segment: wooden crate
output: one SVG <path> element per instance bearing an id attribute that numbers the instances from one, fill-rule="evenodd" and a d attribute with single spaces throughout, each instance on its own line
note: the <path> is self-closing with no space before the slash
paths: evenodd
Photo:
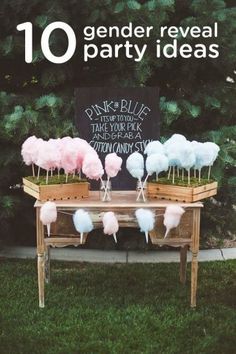
<path id="1" fill-rule="evenodd" d="M 202 186 L 196 187 L 190 187 L 192 186 L 187 187 L 174 185 L 157 183 L 153 182 L 147 182 L 147 194 L 149 198 L 165 199 L 183 202 L 194 202 L 213 196 L 217 194 L 217 182 L 212 182 L 208 184 Z"/>
<path id="2" fill-rule="evenodd" d="M 70 183 L 64 184 L 42 185 L 37 185 L 26 178 L 23 178 L 23 188 L 26 193 L 32 196 L 38 200 L 44 201 L 49 200 L 61 200 L 81 198 L 85 198 L 89 196 L 89 188 L 90 184 L 88 182 Z"/>

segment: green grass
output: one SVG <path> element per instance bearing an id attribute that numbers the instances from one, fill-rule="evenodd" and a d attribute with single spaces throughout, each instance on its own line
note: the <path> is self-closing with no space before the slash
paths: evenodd
<path id="1" fill-rule="evenodd" d="M 68 179 L 66 183 L 66 175 L 59 175 L 59 179 L 57 175 L 52 175 L 54 176 L 49 176 L 48 183 L 48 185 L 62 184 L 69 183 L 76 183 L 87 182 L 87 180 L 85 179 L 80 178 L 80 177 L 75 175 L 74 178 L 72 175 L 68 175 Z M 37 185 L 46 185 L 46 176 L 39 176 L 39 178 L 31 176 L 24 177 L 31 182 L 35 183 Z"/>
<path id="2" fill-rule="evenodd" d="M 185 187 L 197 187 L 205 185 L 216 181 L 212 179 L 208 180 L 207 178 L 201 178 L 201 181 L 198 180 L 198 178 L 191 177 L 189 186 L 187 176 L 184 177 L 184 180 L 182 180 L 182 177 L 175 177 L 175 183 L 173 184 L 172 181 L 172 175 L 169 180 L 167 177 L 162 177 L 157 180 L 159 181 L 157 181 L 154 179 L 150 182 L 154 183 L 172 185 L 182 186 Z"/>
<path id="3" fill-rule="evenodd" d="M 51 284 L 46 286 L 46 308 L 38 309 L 36 260 L 1 260 L 0 271 L 0 353 L 59 354 L 87 353 L 92 354 L 111 354 L 115 353 L 128 354 L 136 353 L 141 354 L 179 354 L 197 353 L 234 354 L 236 350 L 236 261 L 201 263 L 199 269 L 198 306 L 196 310 L 189 308 L 190 288 L 190 268 L 188 264 L 188 281 L 185 288 L 178 283 L 178 264 L 152 264 L 106 265 L 52 262 L 52 275 Z"/>

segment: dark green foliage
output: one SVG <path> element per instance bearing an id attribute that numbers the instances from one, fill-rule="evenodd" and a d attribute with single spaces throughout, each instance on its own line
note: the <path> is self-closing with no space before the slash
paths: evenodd
<path id="1" fill-rule="evenodd" d="M 6 354 L 14 353 L 55 354 L 102 354 L 141 354 L 231 354 L 235 353 L 236 340 L 235 336 L 236 326 L 235 298 L 236 290 L 236 261 L 201 263 L 199 267 L 198 305 L 195 310 L 190 308 L 190 264 L 187 271 L 188 279 L 186 286 L 180 285 L 178 277 L 178 265 L 174 264 L 93 265 L 88 264 L 52 262 L 52 283 L 46 287 L 46 306 L 43 310 L 38 308 L 36 261 L 2 260 L 0 270 L 1 285 L 0 290 L 0 352 Z"/>
<path id="2" fill-rule="evenodd" d="M 236 130 L 235 122 L 236 102 L 235 98 L 236 38 L 236 4 L 230 0 L 195 0 L 191 1 L 173 0 L 144 0 L 136 1 L 104 0 L 97 2 L 90 0 L 74 1 L 50 0 L 46 1 L 38 0 L 2 0 L 0 6 L 0 92 L 0 165 L 1 231 L 8 229 L 7 235 L 10 239 L 10 230 L 16 222 L 16 230 L 20 228 L 19 223 L 24 225 L 24 230 L 30 230 L 25 219 L 19 220 L 23 210 L 29 215 L 26 205 L 33 203 L 17 191 L 9 190 L 10 186 L 20 183 L 22 174 L 29 175 L 29 170 L 23 167 L 20 158 L 20 145 L 28 135 L 34 134 L 43 138 L 54 137 L 76 133 L 73 124 L 74 111 L 73 102 L 73 88 L 78 86 L 160 86 L 162 122 L 161 132 L 163 141 L 174 132 L 183 133 L 190 139 L 202 141 L 211 140 L 221 145 L 221 152 L 212 174 L 219 182 L 221 188 L 217 197 L 218 203 L 210 204 L 204 215 L 205 234 L 232 237 L 236 188 L 235 170 L 236 162 L 236 146 L 235 142 Z M 148 49 L 144 58 L 139 64 L 122 56 L 118 59 L 106 60 L 97 58 L 86 63 L 83 60 L 83 27 L 87 25 L 126 25 L 130 21 L 133 25 L 154 26 L 151 37 L 146 39 L 131 39 L 132 42 L 147 43 Z M 219 26 L 219 36 L 215 41 L 220 45 L 220 57 L 216 59 L 168 59 L 155 57 L 155 43 L 159 35 L 160 26 L 173 24 L 178 26 L 211 25 L 217 20 Z M 52 64 L 44 59 L 39 46 L 41 34 L 46 25 L 54 21 L 65 21 L 73 27 L 77 37 L 77 47 L 75 55 L 68 63 L 61 65 Z M 34 57 L 33 64 L 24 64 L 24 34 L 16 30 L 17 24 L 30 20 L 34 25 Z M 67 42 L 66 38 L 61 31 L 55 31 L 50 38 L 51 49 L 55 54 L 63 53 Z M 198 40 L 191 38 L 181 38 L 180 44 L 186 42 L 192 45 L 196 44 Z M 220 212 L 224 222 L 224 228 L 212 220 L 217 219 Z M 170 39 L 166 37 L 162 39 L 161 45 L 169 43 Z M 209 39 L 203 38 L 201 42 L 209 45 Z M 101 39 L 96 39 L 94 43 L 101 43 Z M 112 38 L 104 41 L 112 42 Z M 12 206 L 12 212 L 8 214 Z"/>

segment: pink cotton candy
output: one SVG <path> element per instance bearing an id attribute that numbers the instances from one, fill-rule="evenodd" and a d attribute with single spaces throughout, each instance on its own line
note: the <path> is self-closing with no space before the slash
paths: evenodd
<path id="1" fill-rule="evenodd" d="M 73 139 L 76 147 L 77 159 L 77 169 L 78 171 L 81 170 L 83 162 L 85 155 L 89 153 L 93 153 L 97 155 L 96 151 L 92 148 L 86 140 L 79 138 L 75 138 Z"/>
<path id="2" fill-rule="evenodd" d="M 65 140 L 67 139 L 62 139 L 61 142 L 61 165 L 64 170 L 66 174 L 71 173 L 73 173 L 77 168 L 77 152 L 76 145 L 73 139 Z"/>
<path id="3" fill-rule="evenodd" d="M 51 142 L 47 141 L 43 141 L 40 145 L 39 143 L 39 148 L 38 155 L 36 163 L 39 167 L 48 171 L 55 168 L 58 160 L 60 159 L 60 153 Z"/>
<path id="4" fill-rule="evenodd" d="M 50 224 L 56 221 L 57 219 L 57 211 L 56 204 L 53 202 L 52 202 L 49 201 L 44 203 L 40 210 L 40 219 L 43 224 L 43 225 L 47 225 L 47 231 L 49 237 L 50 235 Z"/>
<path id="5" fill-rule="evenodd" d="M 97 155 L 93 153 L 89 153 L 85 155 L 82 166 L 82 171 L 86 176 L 88 178 L 97 180 L 101 178 L 104 173 L 103 167 L 101 161 Z"/>
<path id="6" fill-rule="evenodd" d="M 35 163 L 35 154 L 37 151 L 37 141 L 38 139 L 34 136 L 30 136 L 30 137 L 26 139 L 22 145 L 21 153 L 24 163 L 29 166 L 30 165 Z"/>
<path id="7" fill-rule="evenodd" d="M 107 155 L 106 154 L 105 161 L 105 170 L 107 174 L 107 176 L 111 177 L 111 178 L 116 176 L 121 169 L 122 162 L 122 158 L 116 155 L 118 154 L 114 153 L 111 153 Z"/>
<path id="8" fill-rule="evenodd" d="M 167 206 L 165 211 L 164 218 L 164 222 L 163 222 L 166 228 L 166 232 L 164 237 L 166 237 L 171 229 L 174 228 L 175 228 L 179 225 L 181 218 L 185 211 L 183 208 L 178 205 L 170 204 L 172 205 Z"/>
<path id="9" fill-rule="evenodd" d="M 116 233 L 118 232 L 119 228 L 118 220 L 117 219 L 114 213 L 115 212 L 105 212 L 102 220 L 104 229 L 104 233 L 109 235 L 113 235 L 115 242 L 117 243 Z"/>

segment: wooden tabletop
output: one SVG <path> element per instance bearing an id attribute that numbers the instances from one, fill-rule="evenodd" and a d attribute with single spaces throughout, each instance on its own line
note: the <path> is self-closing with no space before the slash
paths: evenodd
<path id="1" fill-rule="evenodd" d="M 90 191 L 88 198 L 79 199 L 59 200 L 55 201 L 58 208 L 76 208 L 80 207 L 87 208 L 98 208 L 100 207 L 104 209 L 115 208 L 119 207 L 126 208 L 147 208 L 154 207 L 152 208 L 161 207 L 165 207 L 171 204 L 177 204 L 183 207 L 201 208 L 203 206 L 202 202 L 189 203 L 179 202 L 167 200 L 149 199 L 145 202 L 142 201 L 136 202 L 137 195 L 137 191 L 112 191 L 112 200 L 108 202 L 104 202 L 100 200 L 100 195 L 99 191 Z M 36 207 L 40 207 L 45 203 L 37 200 L 34 206 Z"/>

